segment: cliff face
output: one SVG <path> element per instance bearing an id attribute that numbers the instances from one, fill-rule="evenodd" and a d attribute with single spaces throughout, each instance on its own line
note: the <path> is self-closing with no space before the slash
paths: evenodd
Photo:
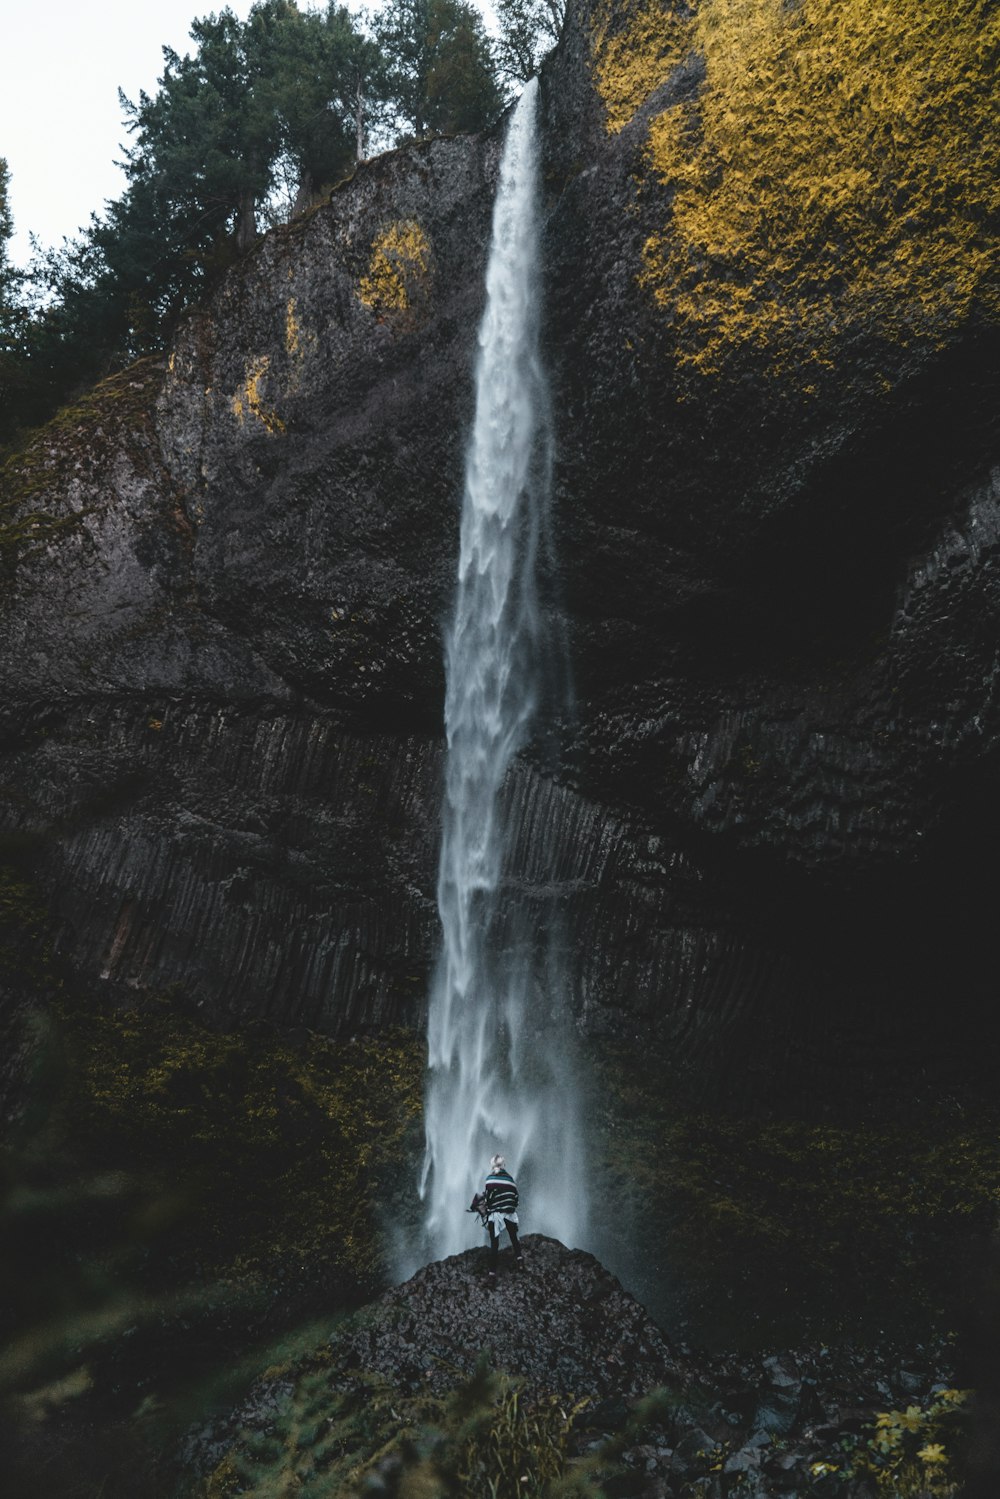
<path id="1" fill-rule="evenodd" d="M 575 760 L 577 785 L 633 807 L 699 865 L 702 921 L 660 907 L 658 941 L 679 951 L 700 933 L 695 970 L 715 985 L 707 1005 L 745 1058 L 807 1039 L 831 1058 L 902 1060 L 908 1027 L 940 1047 L 942 994 L 979 1038 L 989 1010 L 988 888 L 970 872 L 989 866 L 995 828 L 998 376 L 997 129 L 989 102 L 995 82 L 997 18 L 978 5 L 924 7 L 918 26 L 907 7 L 757 0 L 664 7 L 637 3 L 577 6 L 548 80 L 551 341 L 563 421 L 559 500 L 560 561 L 583 706 Z"/>
<path id="2" fill-rule="evenodd" d="M 395 153 L 362 168 L 330 207 L 268 240 L 185 326 L 164 367 L 148 363 L 109 383 L 37 439 L 7 475 L 11 512 L 4 608 L 5 820 L 10 833 L 30 843 L 57 904 L 62 946 L 86 976 L 144 991 L 179 984 L 218 1014 L 265 1014 L 334 1029 L 383 1020 L 422 999 L 431 930 L 441 684 L 439 621 L 446 605 L 476 324 L 497 157 L 496 142 L 458 140 Z"/>
<path id="3" fill-rule="evenodd" d="M 527 902 L 557 869 L 564 946 L 583 1027 L 654 1037 L 728 1087 L 749 1068 L 814 1088 L 820 1056 L 841 1076 L 940 1051 L 941 992 L 961 1067 L 984 1033 L 991 886 L 971 880 L 997 825 L 998 455 L 995 20 L 979 5 L 929 6 L 919 28 L 899 4 L 863 9 L 814 0 L 668 8 L 582 3 L 544 74 L 547 344 L 559 424 L 554 559 L 548 605 L 568 622 L 579 703 L 556 766 L 530 755 L 508 788 L 517 850 L 511 890 Z M 63 950 L 88 980 L 150 992 L 178 983 L 218 1016 L 265 1015 L 335 1030 L 417 1017 L 436 940 L 433 889 L 441 746 L 440 627 L 450 593 L 474 351 L 499 135 L 409 147 L 365 166 L 310 218 L 269 236 L 184 326 L 165 365 L 138 365 L 41 433 L 4 474 L 3 825 L 51 889 Z"/>

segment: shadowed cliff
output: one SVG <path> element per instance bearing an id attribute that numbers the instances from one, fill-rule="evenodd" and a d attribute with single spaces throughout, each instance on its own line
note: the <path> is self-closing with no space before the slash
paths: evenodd
<path id="1" fill-rule="evenodd" d="M 558 463 L 545 599 L 568 632 L 578 688 L 576 718 L 529 752 L 507 792 L 515 835 L 507 897 L 526 906 L 556 868 L 570 1000 L 585 1032 L 655 1040 L 701 1092 L 837 1104 L 919 1081 L 949 1089 L 996 1055 L 989 928 L 997 791 L 997 326 L 990 20 L 933 6 L 917 29 L 892 5 L 871 25 L 859 8 L 753 0 L 736 32 L 708 0 L 694 7 L 576 6 L 544 74 L 546 353 L 556 384 Z M 51 894 L 59 948 L 87 985 L 144 996 L 178 984 L 216 1020 L 262 1015 L 336 1031 L 419 1019 L 437 933 L 433 897 L 441 715 L 440 627 L 449 599 L 498 134 L 412 145 L 364 166 L 310 217 L 269 236 L 183 326 L 169 358 L 117 376 L 37 435 L 3 470 L 3 832 Z M 959 107 L 979 154 L 957 152 L 942 121 Z M 899 117 L 893 149 L 858 144 L 868 128 Z"/>

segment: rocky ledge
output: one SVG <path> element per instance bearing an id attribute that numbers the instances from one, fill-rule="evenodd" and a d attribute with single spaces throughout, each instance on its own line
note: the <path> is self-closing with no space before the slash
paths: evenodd
<path id="1" fill-rule="evenodd" d="M 520 1271 L 507 1253 L 492 1284 L 485 1247 L 432 1264 L 391 1290 L 294 1364 L 269 1371 L 235 1414 L 188 1439 L 184 1470 L 198 1475 L 184 1493 L 209 1497 L 263 1491 L 278 1481 L 301 1495 L 472 1493 L 472 1475 L 488 1484 L 488 1453 L 503 1467 L 505 1444 L 517 1451 L 515 1410 L 531 1427 L 533 1437 L 518 1460 L 533 1494 L 547 1495 L 560 1475 L 577 1495 L 639 1495 L 646 1499 L 719 1499 L 732 1493 L 767 1496 L 812 1494 L 821 1478 L 832 1496 L 884 1493 L 878 1481 L 890 1467 L 899 1481 L 922 1478 L 921 1450 L 937 1462 L 936 1478 L 949 1482 L 955 1432 L 962 1420 L 962 1395 L 951 1389 L 942 1349 L 909 1350 L 904 1363 L 894 1349 L 811 1348 L 707 1359 L 669 1341 L 638 1303 L 594 1257 L 542 1236 L 529 1235 Z M 547 1475 L 535 1471 L 544 1448 L 552 1464 Z"/>
<path id="2" fill-rule="evenodd" d="M 591 1255 L 539 1234 L 525 1237 L 522 1265 L 518 1270 L 508 1250 L 502 1254 L 494 1284 L 489 1277 L 487 1249 L 469 1251 L 429 1265 L 381 1298 L 374 1317 L 335 1345 L 346 1350 L 347 1365 L 373 1371 L 412 1391 L 426 1383 L 437 1391 L 453 1386 L 455 1371 L 470 1377 L 483 1353 L 494 1366 L 524 1381 L 525 1389 L 537 1394 L 558 1392 L 599 1401 L 636 1396 L 654 1386 L 682 1377 L 683 1366 L 638 1301 Z"/>

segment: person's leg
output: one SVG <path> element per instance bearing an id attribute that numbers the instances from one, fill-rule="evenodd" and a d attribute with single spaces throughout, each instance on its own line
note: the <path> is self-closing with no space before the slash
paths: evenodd
<path id="1" fill-rule="evenodd" d="M 516 1262 L 520 1263 L 522 1260 L 522 1254 L 518 1240 L 518 1226 L 514 1221 L 504 1219 L 510 1240 Z"/>
<path id="2" fill-rule="evenodd" d="M 490 1248 L 489 1271 L 491 1276 L 495 1275 L 497 1270 L 499 1251 L 499 1233 L 491 1220 L 488 1224 L 488 1229 L 490 1237 Z"/>

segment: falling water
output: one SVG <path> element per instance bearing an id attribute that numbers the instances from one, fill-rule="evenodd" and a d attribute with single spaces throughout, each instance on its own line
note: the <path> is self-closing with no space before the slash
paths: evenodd
<path id="1" fill-rule="evenodd" d="M 501 885 L 511 875 L 502 786 L 513 761 L 530 737 L 549 684 L 558 676 L 558 659 L 538 603 L 535 577 L 550 490 L 551 426 L 547 385 L 538 352 L 537 81 L 527 84 L 509 126 L 501 165 L 486 278 L 487 302 L 479 334 L 475 417 L 467 458 L 455 605 L 446 643 L 446 778 L 438 891 L 443 944 L 430 1001 L 425 1157 L 421 1182 L 427 1252 L 438 1258 L 477 1243 L 475 1221 L 463 1212 L 495 1151 L 503 1152 L 521 1187 L 521 1226 L 579 1244 L 586 1210 L 565 1001 L 554 969 L 550 914 L 536 904 L 530 932 Z"/>

